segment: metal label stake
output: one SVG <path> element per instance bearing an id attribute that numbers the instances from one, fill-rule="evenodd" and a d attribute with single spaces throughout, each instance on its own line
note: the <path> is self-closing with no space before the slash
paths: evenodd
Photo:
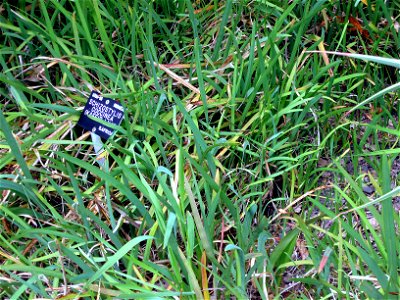
<path id="1" fill-rule="evenodd" d="M 102 139 L 107 140 L 114 133 L 114 129 L 104 124 L 109 124 L 120 125 L 124 116 L 124 110 L 118 101 L 108 98 L 103 97 L 99 93 L 92 91 L 82 113 L 78 122 L 79 126 L 91 132 L 91 135 L 98 163 L 101 167 L 105 167 L 106 158 L 101 156 L 104 151 L 104 146 Z M 101 120 L 101 123 L 97 120 Z"/>

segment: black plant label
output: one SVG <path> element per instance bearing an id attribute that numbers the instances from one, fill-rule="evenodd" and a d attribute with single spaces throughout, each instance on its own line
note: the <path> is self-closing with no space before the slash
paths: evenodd
<path id="1" fill-rule="evenodd" d="M 102 97 L 99 93 L 92 91 L 90 95 L 82 113 L 78 122 L 78 125 L 85 129 L 94 133 L 107 140 L 113 133 L 115 130 L 99 122 L 94 118 L 96 118 L 108 123 L 116 125 L 120 125 L 121 122 L 124 116 L 124 111 L 122 106 L 116 101 L 112 99 L 108 98 Z"/>

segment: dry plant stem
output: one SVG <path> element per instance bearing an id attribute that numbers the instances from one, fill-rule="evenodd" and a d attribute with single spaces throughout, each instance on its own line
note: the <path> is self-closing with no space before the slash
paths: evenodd
<path id="1" fill-rule="evenodd" d="M 328 184 L 328 185 L 321 186 L 309 191 L 301 196 L 292 201 L 292 202 L 283 209 L 280 210 L 279 213 L 274 216 L 270 221 L 271 223 L 278 219 L 281 215 L 286 214 L 287 214 L 287 210 L 292 207 L 299 202 L 305 198 L 311 195 L 315 192 L 321 190 L 333 188 L 333 185 Z"/>

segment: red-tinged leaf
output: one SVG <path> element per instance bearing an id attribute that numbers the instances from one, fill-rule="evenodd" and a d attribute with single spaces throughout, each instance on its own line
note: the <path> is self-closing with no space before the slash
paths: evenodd
<path id="1" fill-rule="evenodd" d="M 320 263 L 318 269 L 318 274 L 321 273 L 325 266 L 332 251 L 332 250 L 329 246 L 325 251 L 323 255 Z"/>

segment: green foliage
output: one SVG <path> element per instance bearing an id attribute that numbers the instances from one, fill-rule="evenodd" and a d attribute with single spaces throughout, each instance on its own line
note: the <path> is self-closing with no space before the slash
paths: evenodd
<path id="1" fill-rule="evenodd" d="M 27 0 L 0 4 L 0 219 L 0 298 L 114 298 L 123 299 L 322 298 L 397 298 L 400 289 L 399 272 L 399 112 L 397 91 L 400 80 L 398 71 L 399 27 L 399 5 L 393 1 L 172 1 L 61 1 Z M 98 164 L 90 136 L 75 126 L 88 96 L 93 89 L 120 101 L 125 109 L 125 117 L 114 137 L 104 144 L 104 166 Z"/>

